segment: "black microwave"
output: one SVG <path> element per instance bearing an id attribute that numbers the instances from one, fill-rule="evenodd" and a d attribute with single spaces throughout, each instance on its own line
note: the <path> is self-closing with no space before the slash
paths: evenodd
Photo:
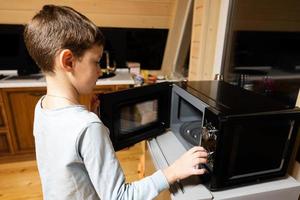
<path id="1" fill-rule="evenodd" d="M 191 81 L 176 83 L 166 82 L 100 95 L 100 117 L 103 123 L 109 128 L 111 140 L 116 151 L 145 139 L 151 138 L 170 130 L 178 139 L 186 149 L 200 144 L 209 152 L 208 163 L 203 165 L 209 172 L 201 178 L 204 184 L 211 190 L 218 190 L 234 186 L 238 186 L 279 177 L 285 176 L 296 139 L 300 120 L 300 109 L 230 84 L 223 81 Z"/>

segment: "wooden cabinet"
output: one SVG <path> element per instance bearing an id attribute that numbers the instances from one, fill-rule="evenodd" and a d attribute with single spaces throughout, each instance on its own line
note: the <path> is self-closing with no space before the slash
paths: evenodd
<path id="1" fill-rule="evenodd" d="M 24 88 L 20 89 L 3 89 L 3 96 L 5 108 L 8 118 L 8 122 L 10 129 L 12 139 L 13 143 L 13 148 L 15 153 L 28 152 L 33 152 L 34 148 L 33 127 L 34 112 L 35 106 L 37 102 L 46 92 L 45 88 Z"/>
<path id="2" fill-rule="evenodd" d="M 28 158 L 32 158 L 35 156 L 34 147 L 33 125 L 34 119 L 34 111 L 36 104 L 41 97 L 46 94 L 46 87 L 34 88 L 6 88 L 0 89 L 0 162 L 6 162 L 12 160 L 23 160 Z M 124 89 L 130 87 L 127 85 L 122 86 L 110 85 L 105 86 L 97 86 L 94 91 L 95 94 L 99 94 L 103 93 L 112 92 L 118 90 Z M 91 95 L 87 95 L 80 97 L 80 102 L 85 105 L 89 108 Z"/>
<path id="3" fill-rule="evenodd" d="M 8 136 L 7 132 L 5 132 L 1 131 L 0 134 L 0 155 L 5 155 L 9 153 L 10 153 L 10 149 L 9 145 Z"/>
<path id="4" fill-rule="evenodd" d="M 9 127 L 7 122 L 8 122 L 5 110 L 2 96 L 1 91 L 0 92 L 0 156 L 2 156 L 9 155 L 12 151 L 12 147 L 11 138 L 9 132 Z"/>

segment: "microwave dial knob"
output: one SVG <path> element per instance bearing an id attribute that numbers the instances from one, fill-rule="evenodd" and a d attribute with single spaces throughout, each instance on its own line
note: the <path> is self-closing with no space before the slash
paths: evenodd
<path id="1" fill-rule="evenodd" d="M 215 134 L 219 131 L 218 130 L 214 128 L 212 130 L 211 127 L 205 127 L 205 125 L 202 129 L 202 136 L 204 140 L 215 140 L 217 139 L 217 135 Z"/>
<path id="2" fill-rule="evenodd" d="M 209 132 L 209 138 L 215 141 L 217 138 L 217 134 L 216 136 L 217 130 L 215 129 L 207 131 Z"/>
<path id="3" fill-rule="evenodd" d="M 214 151 L 210 151 L 209 153 L 208 151 L 208 156 L 207 157 L 208 163 L 212 163 L 213 161 L 214 155 Z"/>
<path id="4" fill-rule="evenodd" d="M 202 129 L 202 139 L 206 141 L 209 139 L 208 129 L 204 126 Z"/>

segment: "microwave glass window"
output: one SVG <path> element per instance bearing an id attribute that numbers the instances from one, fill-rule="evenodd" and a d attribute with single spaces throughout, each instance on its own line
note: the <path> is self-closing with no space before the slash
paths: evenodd
<path id="1" fill-rule="evenodd" d="M 232 142 L 231 157 L 228 168 L 230 177 L 235 179 L 241 175 L 245 176 L 249 176 L 258 174 L 262 172 L 272 172 L 278 171 L 281 169 L 283 161 L 284 153 L 290 132 L 291 125 L 291 121 L 282 119 L 278 120 L 269 120 L 264 119 L 260 120 L 248 120 L 244 122 L 240 122 L 234 126 L 229 129 L 233 134 Z"/>
<path id="2" fill-rule="evenodd" d="M 158 119 L 158 100 L 151 100 L 147 101 L 134 104 L 123 106 L 120 110 L 120 133 L 123 134 L 127 134 L 139 129 L 143 127 L 145 127 L 157 121 Z"/>

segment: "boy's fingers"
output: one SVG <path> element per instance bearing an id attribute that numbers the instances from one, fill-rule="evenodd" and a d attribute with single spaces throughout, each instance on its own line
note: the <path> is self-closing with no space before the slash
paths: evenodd
<path id="1" fill-rule="evenodd" d="M 195 168 L 194 169 L 193 174 L 196 175 L 201 175 L 206 173 L 208 171 L 204 168 L 199 168 L 201 169 Z"/>
<path id="2" fill-rule="evenodd" d="M 193 156 L 197 158 L 198 157 L 206 158 L 208 155 L 209 154 L 205 151 L 198 151 L 194 153 Z"/>
<path id="3" fill-rule="evenodd" d="M 196 165 L 200 164 L 207 163 L 207 159 L 205 158 L 197 158 L 193 160 L 193 164 Z"/>
<path id="4" fill-rule="evenodd" d="M 195 146 L 190 149 L 192 151 L 199 151 L 206 150 L 201 146 Z"/>
<path id="5" fill-rule="evenodd" d="M 195 146 L 189 150 L 192 152 L 203 151 L 207 152 L 206 151 L 202 146 Z"/>

